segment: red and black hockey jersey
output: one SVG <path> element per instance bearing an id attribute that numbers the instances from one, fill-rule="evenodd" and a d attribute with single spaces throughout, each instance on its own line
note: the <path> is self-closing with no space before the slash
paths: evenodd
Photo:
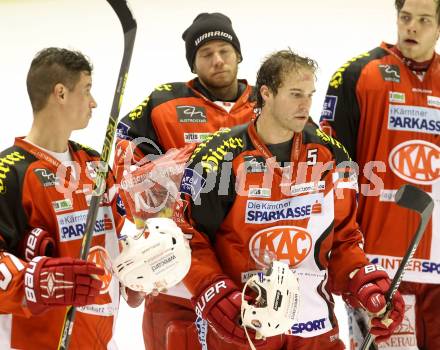
<path id="1" fill-rule="evenodd" d="M 401 258 L 405 253 L 419 223 L 418 215 L 400 207 L 393 203 L 396 191 L 405 183 L 416 185 L 431 194 L 435 201 L 434 213 L 431 221 L 409 267 L 404 276 L 406 280 L 416 282 L 440 283 L 440 79 L 440 58 L 436 53 L 429 68 L 423 76 L 415 74 L 391 49 L 391 45 L 383 43 L 381 46 L 352 59 L 335 72 L 330 82 L 321 118 L 321 124 L 324 131 L 332 133 L 346 146 L 353 159 L 358 163 L 360 171 L 359 181 L 360 187 L 358 221 L 365 236 L 365 249 L 373 263 L 381 264 L 391 275 L 397 270 Z"/>
<path id="2" fill-rule="evenodd" d="M 245 80 L 239 80 L 239 96 L 235 102 L 217 102 L 208 96 L 209 92 L 205 90 L 198 80 L 194 79 L 186 83 L 172 83 L 160 85 L 151 93 L 149 97 L 120 121 L 117 128 L 117 145 L 115 153 L 115 172 L 119 180 L 124 167 L 124 160 L 129 141 L 140 141 L 137 145 L 138 156 L 142 157 L 150 154 L 157 155 L 162 154 L 172 148 L 180 148 L 189 143 L 201 143 L 214 132 L 223 128 L 239 125 L 249 121 L 254 118 L 254 105 L 252 89 Z"/>
<path id="3" fill-rule="evenodd" d="M 302 337 L 310 337 L 327 332 L 335 326 L 332 298 L 330 292 L 342 293 L 346 292 L 350 272 L 366 264 L 367 260 L 361 248 L 362 236 L 355 221 L 356 211 L 354 180 L 344 168 L 340 172 L 336 165 L 349 159 L 342 145 L 319 130 L 316 126 L 308 125 L 303 133 L 295 134 L 290 155 L 291 162 L 280 166 L 258 135 L 253 122 L 232 129 L 217 132 L 196 148 L 182 180 L 181 186 L 184 202 L 174 219 L 181 221 L 184 232 L 191 234 L 192 262 L 191 269 L 184 282 L 193 295 L 197 295 L 218 277 L 226 274 L 241 288 L 249 277 L 261 270 L 266 265 L 264 258 L 267 254 L 287 263 L 298 272 L 301 296 L 299 323 L 310 322 L 321 325 L 305 331 L 297 325 L 292 328 L 292 333 Z M 327 285 L 330 275 L 333 286 Z"/>
<path id="4" fill-rule="evenodd" d="M 33 228 L 41 228 L 49 232 L 56 243 L 56 256 L 79 257 L 81 243 L 84 232 L 93 183 L 96 173 L 96 162 L 100 158 L 96 152 L 69 140 L 69 149 L 72 156 L 72 163 L 62 165 L 54 158 L 39 148 L 17 137 L 14 146 L 0 153 L 0 345 L 1 349 L 21 349 L 44 350 L 57 348 L 66 308 L 53 308 L 38 316 L 32 316 L 26 306 L 24 296 L 24 274 L 27 263 L 23 256 L 22 241 L 26 232 Z M 70 349 L 111 349 L 115 346 L 112 337 L 119 301 L 119 284 L 105 265 L 105 261 L 109 254 L 113 258 L 119 253 L 117 235 L 123 225 L 122 207 L 118 207 L 118 200 L 111 171 L 107 180 L 107 189 L 101 202 L 94 230 L 94 235 L 88 259 L 106 268 L 106 273 L 102 278 L 104 287 L 95 304 L 77 308 L 76 318 L 71 341 Z"/>

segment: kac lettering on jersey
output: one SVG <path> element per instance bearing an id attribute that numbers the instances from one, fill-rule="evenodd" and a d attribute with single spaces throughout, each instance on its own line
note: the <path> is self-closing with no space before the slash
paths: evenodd
<path id="1" fill-rule="evenodd" d="M 415 132 L 422 132 L 430 134 L 440 134 L 440 110 L 430 108 L 415 106 L 390 105 L 389 107 L 388 124 L 388 129 L 391 130 L 410 131 Z"/>
<path id="2" fill-rule="evenodd" d="M 411 140 L 402 143 L 393 148 L 389 156 L 389 164 L 392 171 L 399 177 L 409 182 L 424 185 L 430 185 L 440 180 L 440 147 L 435 144 L 422 140 Z"/>
<path id="3" fill-rule="evenodd" d="M 307 218 L 312 215 L 312 210 L 314 205 L 320 205 L 322 201 L 323 195 L 322 193 L 317 193 L 298 197 L 290 198 L 279 201 L 247 200 L 245 222 L 253 224 L 262 224 L 280 221 L 281 220 L 299 220 Z"/>
<path id="4" fill-rule="evenodd" d="M 325 318 L 321 318 L 321 319 L 309 321 L 305 323 L 296 323 L 292 326 L 291 331 L 292 334 L 299 334 L 303 332 L 310 332 L 322 329 L 326 328 L 325 327 Z"/>
<path id="5" fill-rule="evenodd" d="M 303 228 L 295 226 L 274 226 L 259 231 L 250 238 L 249 245 L 249 251 L 250 255 L 255 262 L 257 268 L 267 267 L 267 264 L 265 252 L 271 252 L 275 254 L 277 259 L 286 263 L 292 268 L 302 263 L 309 255 L 313 248 L 313 239 L 310 233 Z"/>
<path id="6" fill-rule="evenodd" d="M 86 220 L 87 220 L 88 210 L 85 210 L 67 214 L 59 215 L 57 217 L 61 242 L 65 242 L 80 239 L 82 239 L 85 232 Z M 99 209 L 94 229 L 94 235 L 102 235 L 113 231 L 115 226 L 114 225 L 113 216 L 110 207 L 102 207 Z"/>

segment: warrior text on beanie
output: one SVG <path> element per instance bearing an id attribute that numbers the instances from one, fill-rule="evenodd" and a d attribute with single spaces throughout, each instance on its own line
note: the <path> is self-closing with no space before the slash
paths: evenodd
<path id="1" fill-rule="evenodd" d="M 185 41 L 186 53 L 186 58 L 192 71 L 196 53 L 199 47 L 205 43 L 212 40 L 221 40 L 231 43 L 241 56 L 240 43 L 233 29 L 231 20 L 226 16 L 220 13 L 201 13 L 196 17 L 191 25 L 185 31 L 182 36 L 183 40 Z"/>

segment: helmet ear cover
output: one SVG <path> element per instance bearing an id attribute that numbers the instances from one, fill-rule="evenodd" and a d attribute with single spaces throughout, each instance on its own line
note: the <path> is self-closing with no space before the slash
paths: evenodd
<path id="1" fill-rule="evenodd" d="M 136 291 L 144 292 L 148 294 L 154 291 L 163 291 L 179 283 L 185 276 L 189 270 L 191 263 L 191 251 L 189 244 L 182 231 L 173 220 L 166 218 L 151 218 L 146 221 L 146 227 L 147 235 L 143 234 L 137 237 L 124 236 L 120 238 L 121 253 L 112 263 L 113 270 L 122 285 Z"/>

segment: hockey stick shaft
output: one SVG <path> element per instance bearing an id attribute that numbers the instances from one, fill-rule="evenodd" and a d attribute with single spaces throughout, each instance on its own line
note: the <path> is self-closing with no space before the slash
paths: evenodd
<path id="1" fill-rule="evenodd" d="M 367 315 L 359 308 L 353 308 L 352 311 L 353 318 L 357 325 L 363 338 L 365 339 L 369 334 L 369 329 L 368 322 L 365 315 Z M 377 346 L 373 341 L 368 349 L 371 350 L 378 350 Z"/>
<path id="2" fill-rule="evenodd" d="M 122 26 L 124 34 L 124 51 L 112 105 L 109 119 L 106 131 L 104 143 L 100 158 L 100 165 L 95 182 L 86 222 L 85 231 L 82 242 L 80 258 L 86 260 L 89 252 L 99 207 L 105 188 L 108 170 L 108 165 L 116 130 L 116 126 L 119 114 L 133 50 L 136 33 L 137 25 L 132 13 L 125 0 L 106 0 L 117 15 Z M 76 311 L 76 307 L 70 306 L 67 310 L 60 337 L 58 348 L 60 350 L 66 350 L 68 349 L 73 328 Z"/>
<path id="3" fill-rule="evenodd" d="M 392 307 L 392 299 L 394 295 L 399 287 L 403 277 L 404 272 L 412 258 L 424 233 L 433 211 L 434 203 L 431 197 L 427 193 L 416 187 L 409 185 L 405 185 L 400 188 L 396 194 L 396 202 L 398 205 L 418 212 L 422 218 L 406 253 L 403 258 L 397 271 L 392 281 L 386 296 L 387 306 L 386 310 L 389 311 Z M 361 350 L 367 350 L 373 341 L 373 338 L 370 331 L 362 343 Z"/>

